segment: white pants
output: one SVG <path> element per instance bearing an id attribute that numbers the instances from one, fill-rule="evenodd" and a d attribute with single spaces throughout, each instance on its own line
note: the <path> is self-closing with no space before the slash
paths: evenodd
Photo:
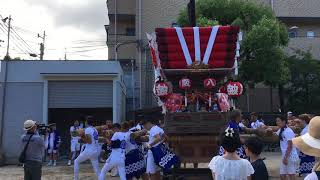
<path id="1" fill-rule="evenodd" d="M 147 162 L 146 173 L 149 174 L 155 174 L 156 172 L 161 170 L 161 168 L 155 164 L 153 155 L 151 150 L 149 150 L 147 156 Z"/>
<path id="2" fill-rule="evenodd" d="M 74 164 L 74 180 L 78 180 L 79 178 L 79 165 L 82 161 L 83 162 L 87 160 L 90 160 L 92 164 L 95 173 L 98 178 L 100 174 L 99 162 L 98 160 L 99 154 L 98 150 L 94 151 L 89 150 L 91 149 L 86 149 L 82 152 L 81 152 L 79 156 L 75 159 Z"/>
<path id="3" fill-rule="evenodd" d="M 115 153 L 111 153 L 110 157 L 106 160 L 106 162 L 101 171 L 99 178 L 99 180 L 105 180 L 105 176 L 107 172 L 108 172 L 114 168 L 117 168 L 120 178 L 120 180 L 126 180 L 125 163 L 125 158 L 123 154 Z"/>
<path id="4" fill-rule="evenodd" d="M 51 148 L 47 150 L 49 154 L 53 153 L 56 154 L 57 152 L 57 150 L 55 150 L 52 148 Z"/>
<path id="5" fill-rule="evenodd" d="M 71 143 L 71 147 L 70 145 L 71 152 L 81 151 L 80 150 L 80 143 L 76 141 L 72 140 Z"/>

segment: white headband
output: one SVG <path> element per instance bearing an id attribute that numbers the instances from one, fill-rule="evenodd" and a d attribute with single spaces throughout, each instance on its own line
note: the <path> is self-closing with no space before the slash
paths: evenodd
<path id="1" fill-rule="evenodd" d="M 304 134 L 306 135 L 301 136 L 301 137 L 304 142 L 305 143 L 310 146 L 310 147 L 315 148 L 320 150 L 320 140 L 313 137 L 308 133 Z"/>

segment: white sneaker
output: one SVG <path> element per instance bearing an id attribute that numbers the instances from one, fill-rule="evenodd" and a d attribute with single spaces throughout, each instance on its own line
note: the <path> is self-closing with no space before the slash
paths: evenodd
<path id="1" fill-rule="evenodd" d="M 71 160 L 68 161 L 68 166 L 71 166 Z"/>
<path id="2" fill-rule="evenodd" d="M 111 171 L 111 177 L 118 177 L 119 176 L 118 171 L 118 169 L 117 168 L 113 168 Z"/>
<path id="3" fill-rule="evenodd" d="M 53 165 L 52 161 L 48 161 L 50 162 L 46 165 L 48 166 L 52 166 Z"/>
<path id="4" fill-rule="evenodd" d="M 53 166 L 56 166 L 56 161 L 54 161 Z"/>

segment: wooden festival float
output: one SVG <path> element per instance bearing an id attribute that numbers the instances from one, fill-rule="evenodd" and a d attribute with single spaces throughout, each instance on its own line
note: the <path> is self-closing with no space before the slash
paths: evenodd
<path id="1" fill-rule="evenodd" d="M 242 94 L 243 90 L 242 83 L 228 80 L 231 75 L 237 74 L 241 36 L 240 28 L 235 26 L 213 26 L 215 27 L 157 28 L 153 34 L 147 34 L 154 67 L 155 78 L 154 83 L 154 93 L 158 101 L 158 105 L 162 107 L 162 112 L 164 114 L 164 122 L 165 130 L 170 138 L 170 145 L 173 151 L 179 156 L 182 163 L 208 163 L 212 157 L 216 155 L 218 150 L 218 139 L 219 135 L 225 128 L 228 120 L 227 115 L 231 108 L 235 106 L 234 100 Z M 206 170 L 207 176 L 200 179 L 210 178 L 211 173 Z M 190 169 L 183 172 L 184 176 L 195 169 Z M 196 173 L 199 179 L 201 169 L 198 169 Z"/>

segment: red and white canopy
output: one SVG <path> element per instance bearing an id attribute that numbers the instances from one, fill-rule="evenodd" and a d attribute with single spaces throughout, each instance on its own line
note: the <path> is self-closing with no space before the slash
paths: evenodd
<path id="1" fill-rule="evenodd" d="M 156 37 L 158 56 L 162 68 L 167 69 L 185 69 L 193 63 L 196 62 L 205 64 L 209 66 L 209 68 L 232 68 L 235 62 L 235 58 L 239 55 L 240 46 L 238 40 L 238 35 L 241 28 L 234 26 L 216 26 L 212 27 L 196 27 L 178 28 L 180 27 L 172 28 L 156 28 Z"/>

